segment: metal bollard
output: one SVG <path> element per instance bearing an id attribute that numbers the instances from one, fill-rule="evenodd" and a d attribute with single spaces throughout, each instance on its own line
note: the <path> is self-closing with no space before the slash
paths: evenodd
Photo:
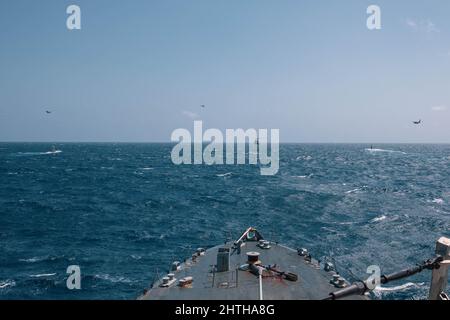
<path id="1" fill-rule="evenodd" d="M 432 277 L 429 294 L 429 300 L 440 300 L 441 294 L 445 291 L 448 280 L 448 271 L 449 265 L 444 263 L 438 268 L 432 271 Z M 436 244 L 436 251 L 435 249 L 436 254 L 442 256 L 445 261 L 450 259 L 450 238 L 441 237 Z"/>

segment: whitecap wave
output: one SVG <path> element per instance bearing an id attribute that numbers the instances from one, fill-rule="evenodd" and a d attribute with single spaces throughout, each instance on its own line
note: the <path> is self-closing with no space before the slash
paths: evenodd
<path id="1" fill-rule="evenodd" d="M 14 287 L 16 284 L 14 280 L 6 280 L 4 281 L 0 281 L 0 289 L 4 289 L 10 287 Z"/>
<path id="2" fill-rule="evenodd" d="M 379 222 L 385 220 L 387 217 L 385 215 L 381 215 L 381 216 L 375 218 L 370 221 L 372 222 Z"/>
<path id="3" fill-rule="evenodd" d="M 364 186 L 350 190 L 345 192 L 346 194 L 350 194 L 362 192 L 368 188 L 367 184 L 366 186 L 365 184 Z"/>
<path id="4" fill-rule="evenodd" d="M 26 258 L 18 259 L 18 261 L 28 263 L 36 263 L 46 261 L 54 261 L 64 259 L 72 260 L 74 259 L 73 257 L 69 257 L 67 258 L 64 256 L 58 256 L 47 255 L 43 256 L 39 256 L 30 258 Z"/>
<path id="5" fill-rule="evenodd" d="M 100 279 L 106 281 L 108 281 L 114 283 L 130 283 L 133 281 L 123 276 L 114 276 L 107 274 L 99 274 L 94 276 L 94 278 Z"/>
<path id="6" fill-rule="evenodd" d="M 219 174 L 215 175 L 218 177 L 225 177 L 233 175 L 232 174 L 232 172 L 227 172 L 229 173 Z"/>
<path id="7" fill-rule="evenodd" d="M 352 225 L 356 223 L 357 222 L 341 222 L 337 224 L 341 225 Z"/>
<path id="8" fill-rule="evenodd" d="M 433 200 L 430 202 L 441 205 L 444 203 L 444 200 L 440 198 L 437 198 Z"/>
<path id="9" fill-rule="evenodd" d="M 47 274 L 41 274 L 31 275 L 29 276 L 35 278 L 48 277 L 54 276 L 57 274 L 55 273 L 45 273 Z"/>
<path id="10" fill-rule="evenodd" d="M 411 288 L 419 288 L 419 287 L 424 285 L 424 283 L 420 283 L 416 284 L 416 283 L 409 282 L 402 285 L 391 287 L 385 287 L 377 286 L 374 290 L 374 291 L 381 292 L 392 292 L 403 291 L 407 290 Z"/>
<path id="11" fill-rule="evenodd" d="M 307 156 L 300 156 L 296 157 L 295 161 L 296 160 L 298 161 L 301 160 L 309 161 L 313 159 L 313 157 L 309 155 L 305 155 Z"/>
<path id="12" fill-rule="evenodd" d="M 33 258 L 23 259 L 19 259 L 20 262 L 33 263 L 45 260 L 48 257 L 31 257 Z"/>
<path id="13" fill-rule="evenodd" d="M 305 179 L 311 178 L 313 175 L 314 174 L 311 174 L 307 175 L 303 175 L 293 176 L 294 178 Z"/>

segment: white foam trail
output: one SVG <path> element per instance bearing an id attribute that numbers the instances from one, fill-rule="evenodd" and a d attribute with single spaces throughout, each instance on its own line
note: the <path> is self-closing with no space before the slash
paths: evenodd
<path id="1" fill-rule="evenodd" d="M 17 155 L 26 156 L 30 156 L 45 155 L 58 154 L 63 152 L 60 150 L 54 150 L 56 151 L 39 152 L 18 152 Z"/>
<path id="2" fill-rule="evenodd" d="M 46 277 L 54 276 L 57 274 L 55 273 L 47 273 L 49 274 L 43 274 L 31 275 L 29 276 L 35 278 Z"/>
<path id="3" fill-rule="evenodd" d="M 364 150 L 372 153 L 381 152 L 390 153 L 394 153 L 407 154 L 404 152 L 395 150 L 379 149 L 373 149 L 367 148 Z"/>
<path id="4" fill-rule="evenodd" d="M 226 177 L 232 175 L 232 173 L 230 172 L 223 174 L 218 174 L 215 176 L 220 177 Z"/>
<path id="5" fill-rule="evenodd" d="M 54 151 L 50 151 L 41 153 L 42 155 L 57 154 L 62 153 L 62 151 L 60 150 L 56 150 Z"/>
<path id="6" fill-rule="evenodd" d="M 346 194 L 350 194 L 355 193 L 361 190 L 362 189 L 357 188 L 352 190 L 346 191 Z"/>
<path id="7" fill-rule="evenodd" d="M 138 169 L 142 170 L 147 171 L 149 170 L 153 170 L 155 168 L 149 167 L 145 167 L 141 168 Z"/>

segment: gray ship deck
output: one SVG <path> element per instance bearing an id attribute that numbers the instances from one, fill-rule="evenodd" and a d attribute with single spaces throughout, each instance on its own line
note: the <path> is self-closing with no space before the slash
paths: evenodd
<path id="1" fill-rule="evenodd" d="M 321 269 L 317 261 L 313 260 L 309 262 L 295 250 L 270 242 L 271 249 L 263 249 L 259 247 L 257 241 L 245 241 L 242 246 L 240 254 L 233 250 L 233 242 L 211 248 L 205 251 L 203 255 L 196 257 L 194 262 L 191 258 L 180 265 L 179 270 L 172 272 L 177 280 L 168 287 L 160 287 L 162 279 L 158 280 L 140 299 L 147 300 L 261 300 L 259 276 L 248 271 L 238 270 L 239 267 L 247 263 L 247 252 L 256 251 L 260 253 L 259 259 L 262 265 L 276 265 L 278 270 L 298 274 L 298 281 L 290 281 L 270 272 L 262 275 L 262 300 L 289 300 L 322 299 L 327 297 L 329 293 L 338 290 L 330 281 L 334 273 Z M 230 267 L 228 272 L 211 272 L 217 262 L 217 255 L 219 248 L 230 247 Z M 177 285 L 179 280 L 190 275 L 194 279 L 190 287 L 181 287 Z M 368 299 L 364 296 L 352 296 L 347 299 Z"/>

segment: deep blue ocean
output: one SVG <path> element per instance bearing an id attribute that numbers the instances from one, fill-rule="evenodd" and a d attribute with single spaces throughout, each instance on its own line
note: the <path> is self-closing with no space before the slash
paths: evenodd
<path id="1" fill-rule="evenodd" d="M 53 144 L 27 143 L 1 143 L 0 148 L 0 299 L 134 299 L 153 281 L 157 271 L 166 271 L 172 261 L 189 257 L 197 247 L 210 247 L 221 243 L 228 238 L 237 238 L 248 226 L 256 226 L 265 237 L 273 239 L 295 248 L 306 247 L 316 259 L 333 258 L 340 274 L 351 280 L 367 278 L 366 269 L 369 265 L 379 265 L 385 274 L 413 265 L 432 256 L 436 240 L 441 236 L 450 236 L 450 145 L 376 145 L 374 150 L 367 150 L 368 145 L 346 144 L 281 144 L 280 149 L 280 170 L 276 176 L 261 176 L 259 167 L 254 165 L 229 166 L 173 165 L 170 158 L 171 144 L 54 144 L 61 153 L 49 154 Z M 425 271 L 407 280 L 402 280 L 374 293 L 375 299 L 421 299 L 427 296 L 430 271 Z M 70 291 L 66 287 L 68 265 L 79 265 L 82 273 L 82 289 Z"/>

